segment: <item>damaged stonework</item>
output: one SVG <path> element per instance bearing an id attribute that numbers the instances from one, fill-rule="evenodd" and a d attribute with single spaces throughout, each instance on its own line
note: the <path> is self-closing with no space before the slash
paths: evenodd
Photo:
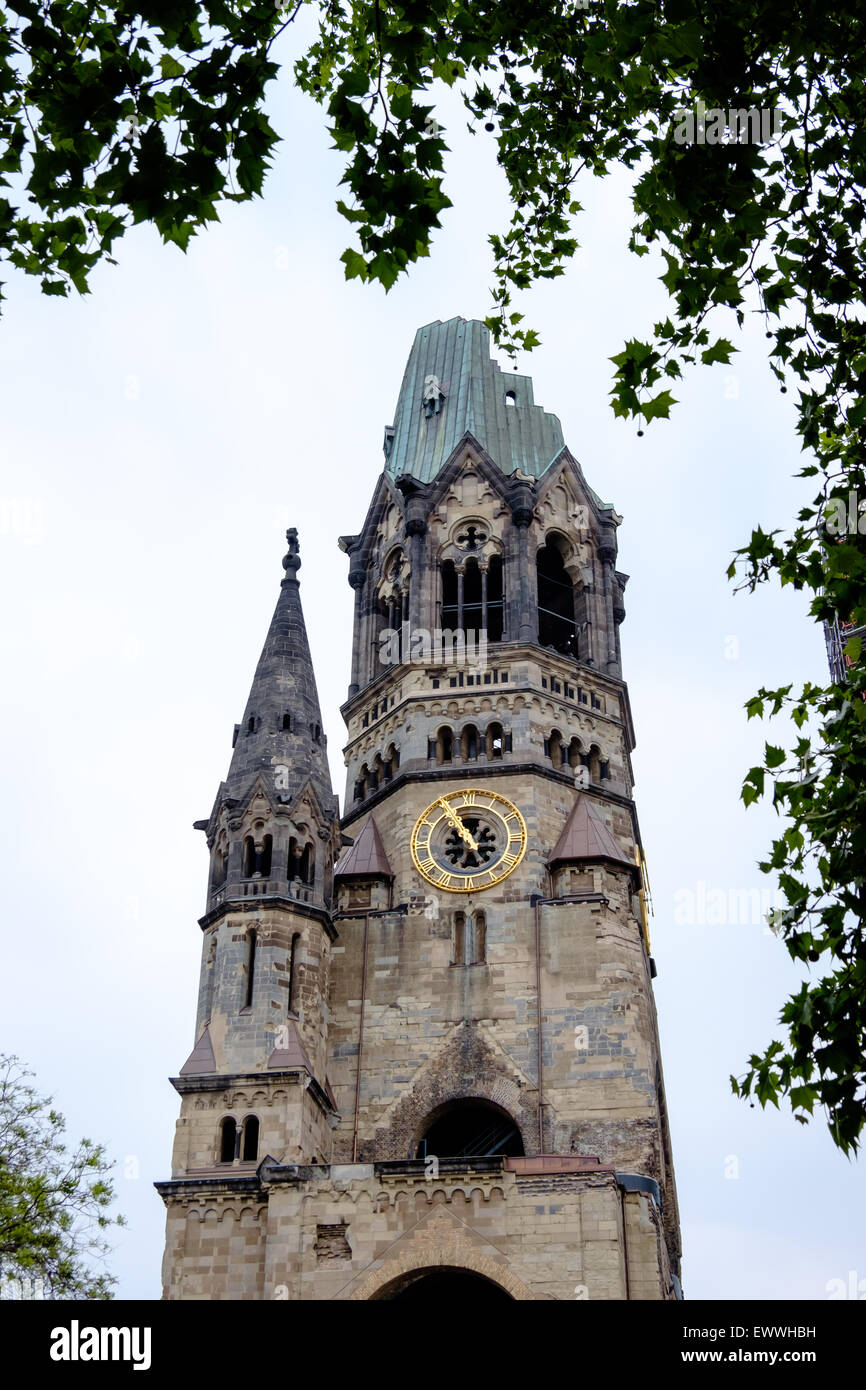
<path id="1" fill-rule="evenodd" d="M 195 823 L 207 841 L 208 863 L 198 1004 L 186 1060 L 172 1081 L 180 1100 L 170 1179 L 157 1184 L 167 1211 L 165 1299 L 451 1300 L 462 1308 L 474 1298 L 668 1300 L 681 1296 L 679 1218 L 653 986 L 648 881 L 633 785 L 634 726 L 619 642 L 628 577 L 617 569 L 619 514 L 593 490 L 556 417 L 535 402 L 532 381 L 493 362 L 485 325 L 457 318 L 420 328 L 412 347 L 369 508 L 357 534 L 340 538 L 354 603 L 343 755 L 347 775 L 342 813 L 336 799 L 300 594 L 301 542 L 290 528 L 276 605 L 210 816 Z M 448 647 L 412 640 L 436 632 L 459 635 Z"/>

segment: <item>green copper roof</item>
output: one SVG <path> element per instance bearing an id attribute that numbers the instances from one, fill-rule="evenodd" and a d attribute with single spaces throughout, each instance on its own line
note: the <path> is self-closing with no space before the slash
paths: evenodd
<path id="1" fill-rule="evenodd" d="M 490 356 L 489 331 L 481 321 L 454 318 L 444 323 L 437 321 L 418 330 L 409 356 L 392 429 L 385 431 L 386 470 L 393 478 L 407 473 L 423 482 L 433 481 L 466 431 L 472 434 L 506 475 L 518 471 L 540 478 L 561 451 L 564 444 L 560 420 L 534 403 L 532 378 L 502 371 Z"/>

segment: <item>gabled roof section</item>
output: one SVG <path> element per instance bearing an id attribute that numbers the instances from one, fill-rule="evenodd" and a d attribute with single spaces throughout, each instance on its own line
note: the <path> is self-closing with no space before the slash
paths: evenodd
<path id="1" fill-rule="evenodd" d="M 433 481 L 466 432 L 473 434 L 505 475 L 520 471 L 531 477 L 541 477 L 561 450 L 564 443 L 559 419 L 534 403 L 532 378 L 502 371 L 490 356 L 489 331 L 481 321 L 455 318 L 443 323 L 439 320 L 418 330 L 406 367 L 394 421 L 385 436 L 386 471 L 395 479 L 406 473 L 423 482 Z"/>
<path id="2" fill-rule="evenodd" d="M 394 875 L 374 817 L 370 816 L 353 844 L 335 869 L 335 877 L 382 877 L 392 880 Z"/>
<path id="3" fill-rule="evenodd" d="M 306 1069 L 312 1078 L 313 1072 L 309 1057 L 304 1047 L 294 1021 L 290 1020 L 281 1025 L 279 1043 L 271 1052 L 267 1061 L 267 1069 L 286 1070 L 298 1067 Z"/>
<path id="4" fill-rule="evenodd" d="M 212 1045 L 209 1034 L 209 1023 L 204 1029 L 187 1061 L 182 1066 L 179 1074 L 183 1076 L 215 1073 L 217 1068 Z"/>
<path id="5" fill-rule="evenodd" d="M 635 869 L 636 865 L 620 848 L 598 811 L 586 795 L 578 793 L 575 803 L 548 861 L 550 865 L 560 862 L 610 861 Z"/>

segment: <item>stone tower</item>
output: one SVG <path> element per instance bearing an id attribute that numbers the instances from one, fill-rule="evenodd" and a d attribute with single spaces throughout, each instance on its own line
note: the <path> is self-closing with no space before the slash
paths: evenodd
<path id="1" fill-rule="evenodd" d="M 210 867 L 195 1048 L 173 1083 L 182 1097 L 171 1180 L 157 1184 L 168 1209 L 163 1294 L 172 1299 L 439 1299 L 464 1293 L 485 1299 L 672 1299 L 680 1296 L 678 1215 L 651 979 L 644 868 L 629 759 L 634 737 L 618 642 L 626 577 L 616 569 L 618 514 L 589 487 L 553 416 L 534 403 L 531 379 L 498 369 L 483 324 L 456 319 L 420 329 L 409 357 L 393 425 L 385 430 L 385 465 L 360 534 L 341 538 L 355 600 L 343 819 L 331 790 L 319 707 L 299 599 L 297 535 L 290 530 L 286 576 L 235 743 L 231 766 L 206 822 Z"/>

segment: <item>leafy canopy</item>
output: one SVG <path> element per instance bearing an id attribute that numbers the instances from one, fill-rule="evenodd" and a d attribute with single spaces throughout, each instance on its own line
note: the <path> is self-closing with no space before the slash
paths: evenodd
<path id="1" fill-rule="evenodd" d="M 449 201 L 443 187 L 447 143 L 434 115 L 437 82 L 459 91 L 474 129 L 491 136 L 511 194 L 511 224 L 491 234 L 495 274 L 489 326 L 500 345 L 530 350 L 539 339 L 511 306 L 514 293 L 561 273 L 575 250 L 578 180 L 623 165 L 634 172 L 632 251 L 661 250 L 670 309 L 647 341 L 631 339 L 613 359 L 612 409 L 642 424 L 668 417 L 683 370 L 695 363 L 730 362 L 747 311 L 763 316 L 771 366 L 783 391 L 796 385 L 798 428 L 814 493 L 788 527 L 754 531 L 731 565 L 730 576 L 748 591 L 773 578 L 808 594 L 814 620 L 866 623 L 866 553 L 858 523 L 827 536 L 826 509 L 866 495 L 863 436 L 866 417 L 866 329 L 864 325 L 864 16 L 857 7 L 828 7 L 815 0 L 733 0 L 702 6 L 691 0 L 548 0 L 503 4 L 442 0 L 424 4 L 329 0 L 308 5 L 318 23 L 314 42 L 294 63 L 295 80 L 323 107 L 335 147 L 346 157 L 340 210 L 354 236 L 343 257 L 346 275 L 389 285 L 428 249 Z M 26 3 L 8 4 L 0 33 L 1 171 L 10 197 L 0 201 L 0 253 L 55 293 L 86 289 L 88 273 L 130 223 L 152 220 L 166 240 L 185 247 L 192 232 L 217 216 L 218 202 L 258 195 L 277 138 L 264 113 L 265 86 L 278 72 L 271 45 L 302 8 L 265 0 L 137 5 Z M 773 922 L 792 958 L 810 967 L 810 977 L 782 1008 L 785 1037 L 754 1056 L 733 1090 L 767 1104 L 786 1094 L 798 1120 L 824 1108 L 834 1140 L 847 1153 L 857 1148 L 866 1115 L 866 947 L 863 935 L 866 850 L 866 669 L 858 636 L 848 640 L 845 679 L 758 692 L 749 717 L 788 715 L 800 733 L 788 751 L 767 743 L 765 760 L 745 778 L 743 800 L 771 796 L 782 827 L 761 869 L 777 876 L 786 906 Z M 682 109 L 696 113 L 700 101 L 711 111 L 771 112 L 782 131 L 773 141 L 730 139 L 731 122 L 706 121 L 702 139 L 678 140 Z"/>
<path id="2" fill-rule="evenodd" d="M 111 1299 L 114 1277 L 93 1270 L 91 1260 L 102 1261 L 110 1248 L 106 1233 L 111 1227 L 125 1224 L 122 1217 L 108 1214 L 115 1193 L 107 1176 L 111 1168 L 102 1147 L 85 1138 L 70 1151 L 64 1141 L 65 1120 L 51 1105 L 50 1098 L 40 1097 L 26 1079 L 31 1075 L 14 1056 L 0 1055 L 0 1279 L 4 1283 L 40 1284 L 46 1299 Z"/>

